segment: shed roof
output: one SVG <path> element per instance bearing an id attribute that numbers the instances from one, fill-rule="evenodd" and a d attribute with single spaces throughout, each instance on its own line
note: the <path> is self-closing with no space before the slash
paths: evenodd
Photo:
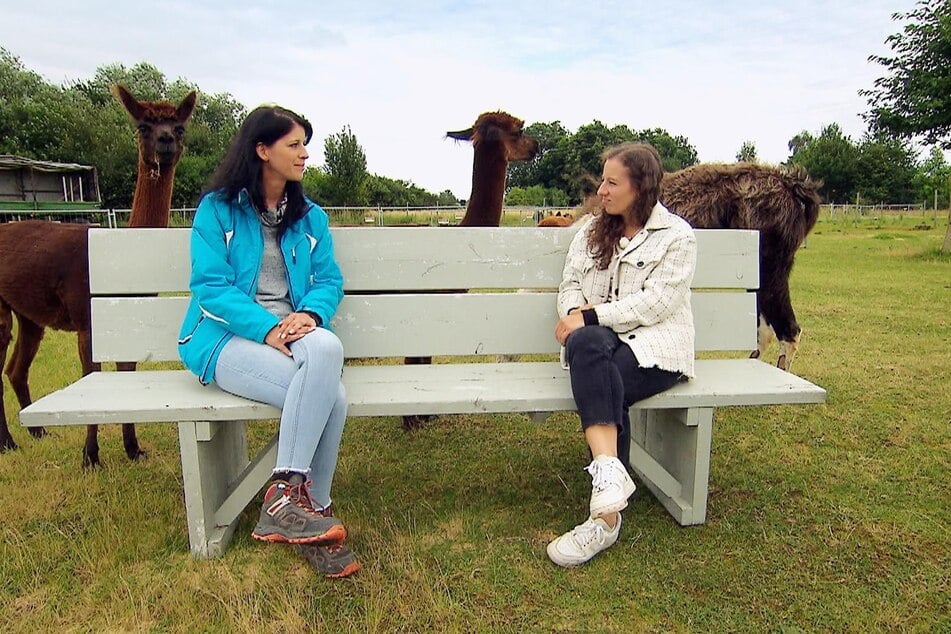
<path id="1" fill-rule="evenodd" d="M 94 170 L 94 167 L 73 163 L 64 163 L 48 161 L 41 161 L 13 155 L 8 155 L 0 154 L 0 170 L 11 170 L 25 167 L 29 167 L 38 171 L 58 173 L 65 172 L 88 171 Z"/>

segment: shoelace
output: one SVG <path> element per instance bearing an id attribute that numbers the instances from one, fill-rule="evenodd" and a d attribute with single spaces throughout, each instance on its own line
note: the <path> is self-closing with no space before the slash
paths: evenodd
<path id="1" fill-rule="evenodd" d="M 596 539 L 603 544 L 605 529 L 600 523 L 590 520 L 582 524 L 575 527 L 572 531 L 572 538 L 579 547 L 583 548 Z"/>
<path id="2" fill-rule="evenodd" d="M 592 461 L 584 470 L 588 472 L 592 478 L 592 486 L 599 491 L 603 490 L 612 482 L 607 473 L 608 467 L 596 461 Z"/>
<path id="3" fill-rule="evenodd" d="M 298 505 L 310 513 L 319 514 L 316 510 L 309 492 L 309 488 L 313 482 L 308 480 L 302 483 L 288 486 L 288 496 Z"/>

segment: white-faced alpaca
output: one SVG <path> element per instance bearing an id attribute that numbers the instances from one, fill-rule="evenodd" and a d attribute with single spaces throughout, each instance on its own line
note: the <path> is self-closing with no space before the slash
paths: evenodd
<path id="1" fill-rule="evenodd" d="M 4 363 L 11 340 L 14 315 L 20 328 L 6 373 L 22 409 L 32 402 L 28 384 L 29 369 L 38 349 L 46 327 L 76 332 L 83 375 L 99 370 L 99 364 L 93 363 L 90 332 L 90 299 L 88 265 L 88 227 L 39 221 L 26 221 L 0 225 L 0 367 Z M 165 101 L 140 103 L 122 86 L 116 86 L 113 91 L 136 123 L 138 132 L 138 176 L 129 227 L 165 227 L 168 223 L 175 167 L 184 147 L 184 127 L 194 108 L 197 93 L 191 91 L 177 107 Z M 100 465 L 97 426 L 89 425 L 83 452 L 83 466 Z M 143 456 L 132 424 L 123 424 L 123 445 L 130 460 Z M 0 451 L 17 448 L 6 423 L 0 384 Z M 31 434 L 38 438 L 46 433 L 44 428 L 30 428 Z M 121 369 L 135 369 L 134 363 L 116 365 Z"/>
<path id="2" fill-rule="evenodd" d="M 788 371 L 797 351 L 801 334 L 790 299 L 789 280 L 796 252 L 816 223 L 821 202 L 817 190 L 821 183 L 811 180 L 804 171 L 797 169 L 788 170 L 748 163 L 731 164 L 702 164 L 665 175 L 662 182 L 660 199 L 670 210 L 684 218 L 695 228 L 753 229 L 760 231 L 760 287 L 756 295 L 759 319 L 758 347 L 750 356 L 757 359 L 765 354 L 774 333 L 779 342 L 778 367 Z"/>

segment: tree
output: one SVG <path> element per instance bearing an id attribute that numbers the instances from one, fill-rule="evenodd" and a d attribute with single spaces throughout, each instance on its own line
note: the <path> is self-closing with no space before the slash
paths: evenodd
<path id="1" fill-rule="evenodd" d="M 362 205 L 366 203 L 366 183 L 367 177 L 365 152 L 347 125 L 340 132 L 327 138 L 324 145 L 325 157 L 325 170 L 329 176 L 329 189 L 327 196 L 327 205 Z"/>
<path id="2" fill-rule="evenodd" d="M 937 205 L 942 207 L 949 203 L 949 199 L 951 184 L 951 166 L 946 162 L 943 151 L 937 147 L 932 147 L 928 158 L 920 164 L 913 179 L 913 185 L 916 201 L 925 203 L 927 207 L 934 205 L 937 198 Z"/>
<path id="3" fill-rule="evenodd" d="M 746 140 L 742 145 L 736 156 L 736 161 L 741 162 L 750 162 L 755 163 L 758 159 L 755 144 L 751 141 Z M 789 144 L 793 144 L 791 140 Z"/>
<path id="4" fill-rule="evenodd" d="M 905 142 L 895 138 L 866 136 L 859 145 L 856 162 L 857 172 L 856 186 L 862 200 L 871 203 L 910 203 L 914 201 L 913 182 L 917 167 L 914 150 Z"/>
<path id="5" fill-rule="evenodd" d="M 685 137 L 672 135 L 660 128 L 648 129 L 635 132 L 625 125 L 607 126 L 597 119 L 588 124 L 580 126 L 575 133 L 569 133 L 559 121 L 548 123 L 536 123 L 526 127 L 525 132 L 539 141 L 540 152 L 532 162 L 510 163 L 508 186 L 528 189 L 538 185 L 545 190 L 559 190 L 567 196 L 569 203 L 575 204 L 594 191 L 600 176 L 602 152 L 608 147 L 626 142 L 641 142 L 653 145 L 661 156 L 665 171 L 675 171 L 698 162 L 697 153 Z M 554 194 L 545 194 L 552 201 Z M 516 192 L 516 199 L 523 194 Z"/>
<path id="6" fill-rule="evenodd" d="M 660 155 L 664 171 L 673 172 L 697 164 L 699 161 L 696 149 L 691 145 L 686 137 L 680 135 L 674 136 L 659 127 L 654 129 L 644 130 L 634 133 L 633 140 L 654 146 Z"/>
<path id="7" fill-rule="evenodd" d="M 566 184 L 563 178 L 562 169 L 564 161 L 565 142 L 570 135 L 559 120 L 549 123 L 534 123 L 524 128 L 524 133 L 536 139 L 539 144 L 539 152 L 532 161 L 509 162 L 507 184 L 512 187 L 527 187 L 538 184 L 545 187 L 562 189 Z"/>
<path id="8" fill-rule="evenodd" d="M 885 40 L 892 50 L 893 56 L 870 55 L 869 60 L 883 65 L 889 73 L 875 81 L 873 89 L 859 92 L 867 98 L 871 111 L 864 116 L 874 131 L 884 131 L 906 138 L 922 136 L 926 144 L 939 144 L 945 149 L 951 148 L 951 4 L 946 0 L 920 0 L 914 9 L 906 13 L 894 13 L 892 19 L 907 21 L 901 33 L 892 34 Z"/>
<path id="9" fill-rule="evenodd" d="M 814 137 L 811 133 L 804 131 L 794 137 L 789 143 L 789 148 L 796 148 L 787 162 L 801 166 L 813 177 L 824 181 L 819 193 L 827 202 L 838 203 L 852 202 L 857 189 L 858 169 L 858 149 L 851 139 L 843 134 L 838 124 L 830 124 L 822 129 L 818 137 Z"/>
<path id="10" fill-rule="evenodd" d="M 540 185 L 534 185 L 526 188 L 520 187 L 514 187 L 508 190 L 505 197 L 506 204 L 514 206 L 546 206 L 563 207 L 568 205 L 568 195 L 560 189 L 546 188 Z"/>

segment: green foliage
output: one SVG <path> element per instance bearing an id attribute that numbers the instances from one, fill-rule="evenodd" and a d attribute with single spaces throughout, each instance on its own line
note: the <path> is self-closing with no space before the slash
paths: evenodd
<path id="1" fill-rule="evenodd" d="M 755 145 L 752 141 L 745 140 L 736 155 L 736 161 L 741 162 L 750 162 L 754 163 L 758 161 L 757 153 Z"/>
<path id="2" fill-rule="evenodd" d="M 559 189 L 551 188 L 547 188 L 540 185 L 534 185 L 529 187 L 513 187 L 508 190 L 505 197 L 505 204 L 512 206 L 538 206 L 563 207 L 568 206 L 568 197 L 566 193 Z"/>
<path id="3" fill-rule="evenodd" d="M 917 168 L 914 152 L 906 142 L 897 139 L 884 137 L 874 138 L 866 137 L 858 147 L 857 170 L 857 190 L 863 203 L 914 203 L 913 183 Z"/>
<path id="4" fill-rule="evenodd" d="M 819 191 L 825 201 L 833 203 L 845 203 L 853 201 L 858 179 L 858 149 L 852 140 L 844 134 L 838 124 L 831 124 L 823 128 L 818 138 L 805 131 L 797 135 L 788 144 L 793 153 L 788 162 L 800 165 L 814 178 L 822 180 L 823 184 Z"/>
<path id="5" fill-rule="evenodd" d="M 941 149 L 937 147 L 932 147 L 929 156 L 919 167 L 913 179 L 914 194 L 916 202 L 923 202 L 929 206 L 934 206 L 935 193 L 937 190 L 937 206 L 942 207 L 949 205 L 951 193 L 951 165 L 948 164 Z"/>
<path id="6" fill-rule="evenodd" d="M 511 187 L 526 188 L 536 186 L 563 191 L 571 204 L 576 204 L 596 187 L 601 171 L 601 154 L 606 148 L 625 142 L 639 142 L 652 144 L 660 153 L 665 171 L 674 171 L 699 162 L 696 151 L 684 136 L 673 136 L 661 128 L 647 129 L 635 132 L 625 125 L 619 125 L 609 128 L 597 119 L 588 124 L 580 126 L 576 132 L 570 134 L 559 121 L 548 123 L 536 123 L 526 127 L 525 132 L 539 141 L 540 152 L 532 162 L 510 164 L 508 183 Z"/>
<path id="7" fill-rule="evenodd" d="M 324 149 L 325 157 L 325 170 L 329 177 L 325 195 L 326 205 L 337 206 L 345 205 L 354 206 L 367 204 L 366 182 L 367 177 L 365 152 L 347 125 L 339 133 L 329 136 L 325 141 Z"/>
<path id="8" fill-rule="evenodd" d="M 412 207 L 439 206 L 456 206 L 460 203 L 448 189 L 439 194 L 429 192 L 411 182 L 373 174 L 368 176 L 366 188 L 368 204 L 386 207 Z"/>
<path id="9" fill-rule="evenodd" d="M 52 85 L 24 67 L 20 60 L 5 50 L 0 48 L 0 153 L 16 154 L 32 158 L 92 165 L 97 168 L 103 207 L 131 207 L 137 168 L 137 148 L 134 128 L 127 113 L 110 93 L 112 84 L 122 83 L 140 100 L 166 99 L 177 105 L 191 89 L 199 93 L 197 105 L 187 127 L 186 151 L 177 168 L 172 205 L 176 207 L 193 206 L 244 115 L 246 109 L 227 93 L 203 94 L 198 87 L 182 79 L 169 83 L 160 70 L 144 62 L 128 68 L 120 64 L 102 65 L 89 80 L 68 82 L 62 87 Z"/>
<path id="10" fill-rule="evenodd" d="M 893 19 L 906 22 L 901 33 L 891 35 L 885 40 L 893 52 L 892 56 L 870 56 L 869 60 L 881 64 L 887 71 L 887 75 L 876 80 L 873 89 L 860 92 L 867 97 L 871 110 L 865 117 L 873 129 L 904 137 L 922 136 L 927 144 L 939 144 L 946 149 L 951 148 L 951 4 L 946 0 L 920 0 L 910 12 L 893 14 Z"/>

